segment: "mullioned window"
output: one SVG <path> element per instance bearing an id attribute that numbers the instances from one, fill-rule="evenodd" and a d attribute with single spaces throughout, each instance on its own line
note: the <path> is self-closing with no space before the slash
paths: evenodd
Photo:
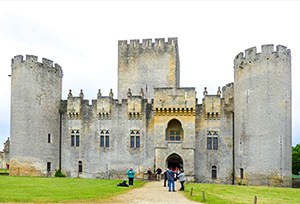
<path id="1" fill-rule="evenodd" d="M 80 145 L 80 131 L 78 130 L 73 129 L 72 131 L 71 129 L 71 145 L 72 147 L 76 146 L 74 147 L 79 147 Z"/>

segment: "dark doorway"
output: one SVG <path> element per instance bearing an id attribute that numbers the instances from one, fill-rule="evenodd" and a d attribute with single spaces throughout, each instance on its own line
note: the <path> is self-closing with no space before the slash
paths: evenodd
<path id="1" fill-rule="evenodd" d="M 183 161 L 182 159 L 178 154 L 174 153 L 172 154 L 167 158 L 166 163 L 168 168 L 183 168 Z"/>

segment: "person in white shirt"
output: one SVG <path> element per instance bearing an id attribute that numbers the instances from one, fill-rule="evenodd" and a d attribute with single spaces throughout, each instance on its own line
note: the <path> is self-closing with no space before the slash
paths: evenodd
<path id="1" fill-rule="evenodd" d="M 178 190 L 180 191 L 184 191 L 184 183 L 186 179 L 185 176 L 184 171 L 182 168 L 179 174 L 178 173 L 178 178 L 180 182 L 181 186 L 182 187 Z"/>

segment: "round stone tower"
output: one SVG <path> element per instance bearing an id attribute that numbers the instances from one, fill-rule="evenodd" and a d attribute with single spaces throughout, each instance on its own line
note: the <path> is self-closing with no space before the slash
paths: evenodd
<path id="1" fill-rule="evenodd" d="M 234 132 L 235 150 L 235 174 L 236 182 L 247 183 L 251 185 L 262 185 L 291 186 L 291 141 L 292 137 L 291 130 L 291 59 L 290 50 L 283 46 L 278 45 L 275 52 L 272 45 L 262 45 L 260 54 L 256 52 L 256 47 L 245 50 L 245 55 L 241 53 L 237 55 L 234 61 L 234 124 L 235 128 Z"/>
<path id="2" fill-rule="evenodd" d="M 53 67 L 53 62 L 43 58 L 41 64 L 36 56 L 27 55 L 25 61 L 21 55 L 12 58 L 11 85 L 11 140 L 10 175 L 17 175 L 45 176 L 53 173 L 53 170 L 58 168 L 59 160 L 59 146 L 60 124 L 60 108 L 62 92 L 62 69 L 57 63 Z"/>

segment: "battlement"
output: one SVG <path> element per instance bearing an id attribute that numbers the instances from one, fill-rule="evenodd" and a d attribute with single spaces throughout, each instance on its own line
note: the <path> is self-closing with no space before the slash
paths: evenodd
<path id="1" fill-rule="evenodd" d="M 222 89 L 223 95 L 223 99 L 225 107 L 226 110 L 230 112 L 233 112 L 234 106 L 233 108 L 234 104 L 234 83 L 228 83 L 228 85 L 227 83 L 225 87 L 224 85 Z"/>
<path id="2" fill-rule="evenodd" d="M 156 38 L 153 43 L 152 39 L 143 39 L 141 43 L 139 39 L 133 39 L 128 42 L 127 40 L 122 40 L 118 41 L 118 43 L 119 49 L 128 51 L 133 52 L 142 53 L 146 50 L 171 50 L 177 46 L 177 38 L 168 38 L 168 42 L 167 40 L 166 42 L 164 38 Z"/>
<path id="3" fill-rule="evenodd" d="M 41 66 L 49 68 L 53 68 L 62 72 L 61 66 L 60 65 L 55 63 L 53 67 L 53 61 L 45 58 L 42 58 L 42 62 L 38 62 L 38 57 L 34 55 L 26 55 L 25 61 L 23 55 L 17 55 L 16 57 L 15 55 L 11 62 L 12 64 L 12 66 L 17 64 L 26 63 L 36 63 Z"/>
<path id="4" fill-rule="evenodd" d="M 290 50 L 286 48 L 288 47 L 281 45 L 277 45 L 276 48 L 275 52 L 274 50 L 274 45 L 272 44 L 261 45 L 261 51 L 259 54 L 256 47 L 252 47 L 245 50 L 245 53 L 241 52 L 237 55 L 236 56 L 234 62 L 235 68 L 243 68 L 244 62 L 247 62 L 247 60 L 250 64 L 252 61 L 263 60 L 269 60 L 271 56 L 276 56 L 280 55 L 290 57 Z"/>

